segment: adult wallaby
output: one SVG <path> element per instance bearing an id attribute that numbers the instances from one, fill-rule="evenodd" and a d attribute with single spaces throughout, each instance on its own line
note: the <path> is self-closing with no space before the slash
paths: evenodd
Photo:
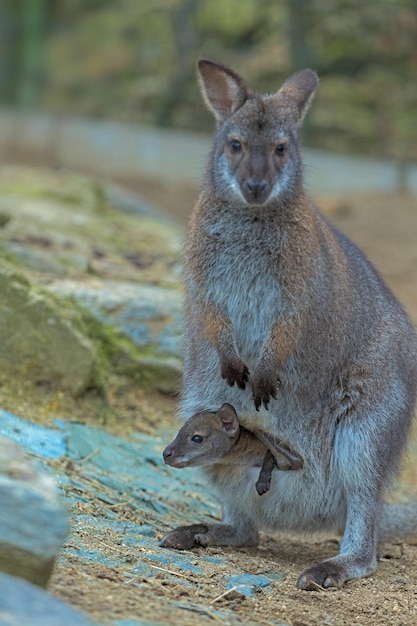
<path id="1" fill-rule="evenodd" d="M 303 461 L 286 448 L 266 435 L 261 433 L 251 432 L 241 427 L 235 408 L 225 402 L 216 412 L 204 411 L 197 413 L 191 417 L 183 424 L 174 440 L 163 450 L 164 462 L 174 467 L 181 468 L 193 466 L 205 466 L 220 463 L 224 465 L 251 465 L 261 467 L 258 479 L 255 484 L 258 494 L 262 495 L 270 489 L 272 473 L 275 468 L 286 471 L 302 469 Z M 268 441 L 268 446 L 263 442 Z"/>
<path id="2" fill-rule="evenodd" d="M 269 491 L 261 499 L 252 487 L 259 470 L 252 467 L 215 465 L 203 469 L 222 503 L 223 523 L 204 525 L 205 531 L 197 533 L 199 545 L 255 545 L 258 541 L 258 529 L 314 531 L 326 528 L 343 532 L 339 554 L 304 571 L 298 579 L 298 588 L 341 587 L 346 580 L 370 575 L 376 567 L 377 541 L 417 535 L 417 505 L 383 505 L 382 497 L 398 467 L 411 424 L 416 394 L 417 372 L 417 339 L 407 315 L 361 251 L 326 220 L 305 192 L 298 142 L 299 129 L 319 81 L 312 70 L 304 70 L 290 77 L 275 94 L 263 96 L 253 92 L 237 73 L 218 63 L 202 59 L 198 65 L 202 94 L 217 121 L 217 130 L 201 195 L 192 213 L 185 248 L 186 313 L 184 378 L 180 414 L 184 420 L 200 410 L 213 410 L 226 401 L 235 407 L 245 428 L 264 431 L 277 438 L 305 462 L 301 471 L 279 472 Z M 181 546 L 181 530 L 171 532 L 172 545 Z"/>

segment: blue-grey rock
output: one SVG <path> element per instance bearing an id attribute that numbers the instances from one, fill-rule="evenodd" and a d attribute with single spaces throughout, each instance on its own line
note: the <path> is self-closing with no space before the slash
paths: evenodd
<path id="1" fill-rule="evenodd" d="M 82 282 L 69 279 L 65 280 L 56 280 L 47 287 L 59 296 L 72 297 L 81 305 L 86 308 L 101 322 L 112 325 L 121 330 L 133 340 L 139 347 L 150 351 L 149 356 L 179 357 L 181 349 L 180 342 L 182 333 L 181 324 L 181 297 L 178 290 L 154 285 L 109 280 Z"/>
<path id="2" fill-rule="evenodd" d="M 13 441 L 23 447 L 26 451 L 46 459 L 55 459 L 63 456 L 66 452 L 66 444 L 65 435 L 61 429 L 54 430 L 35 423 L 24 420 L 0 408 L 0 435 Z"/>
<path id="3" fill-rule="evenodd" d="M 103 190 L 106 198 L 111 205 L 125 212 L 155 218 L 159 220 L 168 219 L 162 214 L 160 210 L 151 204 L 136 193 L 134 193 L 125 187 L 123 187 L 114 183 L 107 183 Z"/>
<path id="4" fill-rule="evenodd" d="M 0 250 L 4 251 L 9 257 L 13 258 L 23 265 L 37 272 L 55 275 L 61 275 L 65 273 L 65 270 L 50 251 L 39 250 L 33 249 L 21 243 L 10 241 L 2 241 L 0 244 Z M 84 266 L 87 267 L 88 259 L 85 259 Z"/>
<path id="5" fill-rule="evenodd" d="M 48 580 L 58 551 L 66 537 L 68 529 L 67 517 L 53 479 L 31 461 L 26 456 L 11 440 L 0 437 L 0 546 L 0 570 L 26 579 L 38 585 L 45 586 Z"/>
<path id="6" fill-rule="evenodd" d="M 181 295 L 177 289 L 131 282 L 92 279 L 81 282 L 70 279 L 52 281 L 47 287 L 54 293 L 61 297 L 70 297 L 76 300 L 79 305 L 87 310 L 100 323 L 108 325 L 131 340 L 136 348 L 136 352 L 130 351 L 129 356 L 133 364 L 133 371 L 142 387 L 157 390 L 168 394 L 178 392 L 181 375 L 181 342 L 182 334 L 181 311 Z"/>
<path id="7" fill-rule="evenodd" d="M 23 579 L 0 572 L 0 626 L 93 626 L 90 622 L 80 613 L 37 586 Z"/>
<path id="8" fill-rule="evenodd" d="M 271 581 L 265 574 L 250 574 L 244 573 L 233 576 L 228 577 L 229 582 L 227 586 L 229 589 L 233 589 L 242 594 L 248 597 L 253 597 L 256 590 L 270 587 Z"/>

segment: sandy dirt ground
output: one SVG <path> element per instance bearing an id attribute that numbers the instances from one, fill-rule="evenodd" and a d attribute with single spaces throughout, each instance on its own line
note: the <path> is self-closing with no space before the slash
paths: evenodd
<path id="1" fill-rule="evenodd" d="M 259 547 L 245 549 L 211 548 L 207 551 L 213 556 L 227 555 L 227 565 L 205 564 L 203 574 L 182 573 L 173 566 L 170 574 L 161 570 L 154 578 L 132 582 L 125 579 L 122 572 L 100 565 L 91 565 L 80 568 L 77 561 L 72 569 L 56 568 L 50 586 L 53 593 L 83 610 L 102 623 L 107 619 L 140 618 L 161 624 L 180 626 L 206 624 L 244 624 L 306 626 L 311 625 L 341 626 L 362 625 L 416 626 L 417 620 L 417 547 L 410 545 L 382 545 L 377 572 L 369 578 L 350 582 L 340 591 L 300 592 L 295 585 L 298 574 L 309 565 L 335 554 L 338 549 L 337 539 L 312 537 L 286 538 L 263 535 Z M 321 198 L 316 200 L 334 222 L 363 248 L 405 306 L 413 320 L 417 322 L 417 198 L 397 195 L 374 196 Z M 145 197 L 184 223 L 197 192 L 190 188 L 174 190 L 142 180 L 135 186 Z M 267 573 L 272 580 L 271 586 L 248 598 L 235 591 L 225 593 L 217 581 L 220 568 L 227 567 L 233 574 L 233 562 L 249 574 Z M 417 497 L 417 449 L 413 443 L 401 480 L 401 494 Z M 119 545 L 110 535 L 105 541 L 110 556 L 117 550 L 127 559 L 135 559 L 135 547 Z M 175 412 L 175 400 L 164 399 L 164 415 Z M 89 514 L 94 514 L 96 504 L 92 502 L 87 506 Z M 119 510 L 120 519 L 128 517 L 130 512 Z M 195 563 L 199 562 L 200 550 L 195 550 Z M 99 538 L 91 537 L 92 550 Z M 182 584 L 181 576 L 186 576 L 188 585 Z"/>

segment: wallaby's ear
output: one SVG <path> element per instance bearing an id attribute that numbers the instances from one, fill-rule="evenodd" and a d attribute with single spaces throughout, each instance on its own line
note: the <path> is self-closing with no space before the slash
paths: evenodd
<path id="1" fill-rule="evenodd" d="M 296 73 L 285 81 L 277 93 L 277 95 L 286 97 L 292 100 L 296 107 L 297 124 L 300 125 L 311 103 L 319 81 L 317 74 L 313 71 L 309 69 L 305 69 Z"/>
<path id="2" fill-rule="evenodd" d="M 233 406 L 225 402 L 217 412 L 217 416 L 222 424 L 222 429 L 226 432 L 229 437 L 234 437 L 238 432 L 240 427 L 238 417 L 235 410 Z"/>
<path id="3" fill-rule="evenodd" d="M 244 80 L 236 73 L 222 64 L 206 59 L 200 59 L 198 63 L 199 79 L 200 86 L 203 97 L 208 108 L 214 115 L 217 121 L 221 122 L 243 105 L 248 97 L 250 91 Z"/>

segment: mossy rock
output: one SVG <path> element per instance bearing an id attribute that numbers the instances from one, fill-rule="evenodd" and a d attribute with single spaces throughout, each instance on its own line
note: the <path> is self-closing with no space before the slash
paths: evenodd
<path id="1" fill-rule="evenodd" d="M 97 384 L 98 376 L 96 357 L 94 345 L 80 330 L 76 312 L 72 312 L 59 304 L 54 298 L 31 283 L 17 270 L 9 264 L 0 262 L 0 343 L 2 347 L 0 354 L 0 368 L 10 374 L 26 378 L 37 384 L 45 383 L 68 390 L 75 394 L 81 393 L 89 387 Z"/>
<path id="2" fill-rule="evenodd" d="M 151 211 L 136 213 L 138 199 L 120 190 L 107 198 L 106 186 L 69 171 L 53 172 L 47 169 L 22 166 L 2 166 L 0 173 L 0 211 L 6 216 L 0 229 L 0 339 L 3 349 L 0 358 L 0 371 L 5 378 L 42 384 L 77 395 L 92 387 L 104 390 L 115 381 L 123 387 L 132 383 L 143 389 L 171 394 L 177 392 L 181 374 L 180 347 L 182 328 L 180 316 L 179 257 L 182 235 L 181 228 Z"/>

